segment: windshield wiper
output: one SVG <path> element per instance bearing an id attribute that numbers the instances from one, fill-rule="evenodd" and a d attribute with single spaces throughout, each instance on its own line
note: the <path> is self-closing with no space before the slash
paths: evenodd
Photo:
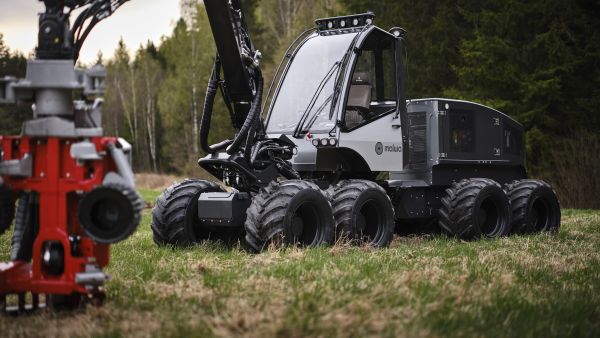
<path id="1" fill-rule="evenodd" d="M 333 94 L 332 103 L 330 107 L 329 117 L 330 121 L 335 111 L 335 108 L 338 102 L 341 91 L 343 84 L 343 78 L 344 72 L 350 56 L 351 52 L 355 50 L 355 45 L 358 39 L 367 28 L 369 26 L 365 26 L 353 39 L 348 49 L 344 55 L 341 62 L 342 66 L 338 71 L 338 75 L 336 77 L 336 82 Z"/>
<path id="2" fill-rule="evenodd" d="M 310 113 L 315 106 L 316 102 L 326 85 L 333 76 L 335 70 L 339 68 L 341 61 L 336 61 L 332 66 L 321 81 L 314 94 L 306 109 L 298 122 L 293 134 L 294 138 L 300 138 L 301 132 L 302 134 L 304 125 L 308 118 Z M 323 110 L 325 105 L 321 105 L 320 110 Z M 318 108 L 317 113 L 319 112 Z M 328 99 L 326 102 L 330 100 Z"/>
<path id="3" fill-rule="evenodd" d="M 311 118 L 309 119 L 307 125 L 306 123 L 306 127 L 301 130 L 301 133 L 306 132 L 308 132 L 312 126 L 313 126 L 320 114 L 328 104 L 332 101 L 334 94 L 332 93 L 317 110 L 313 113 Z"/>

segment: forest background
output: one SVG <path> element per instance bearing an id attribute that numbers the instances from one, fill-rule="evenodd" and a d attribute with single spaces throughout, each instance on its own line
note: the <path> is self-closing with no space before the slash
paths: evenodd
<path id="1" fill-rule="evenodd" d="M 493 107 L 517 119 L 526 127 L 527 166 L 530 176 L 550 181 L 558 193 L 563 206 L 600 209 L 600 66 L 600 2 L 596 0 L 441 0 L 406 1 L 402 0 L 242 0 L 253 40 L 264 56 L 262 66 L 267 87 L 287 47 L 300 32 L 313 25 L 315 18 L 371 11 L 376 14 L 375 24 L 385 29 L 400 25 L 408 31 L 408 98 L 447 97 L 473 101 Z M 202 2 L 198 0 L 182 0 L 182 16 L 170 35 L 164 37 L 157 45 L 150 42 L 141 46 L 127 46 L 121 41 L 113 56 L 98 56 L 98 61 L 108 68 L 103 121 L 106 134 L 127 138 L 134 147 L 134 166 L 136 171 L 198 176 L 197 159 L 204 155 L 199 148 L 198 132 L 204 95 L 215 56 L 215 46 Z M 25 76 L 26 56 L 11 51 L 4 43 L 0 31 L 0 76 L 8 75 Z M 0 134 L 19 134 L 21 122 L 31 116 L 28 107 L 0 107 Z M 216 141 L 231 137 L 229 118 L 222 101 L 218 99 L 210 141 Z"/>

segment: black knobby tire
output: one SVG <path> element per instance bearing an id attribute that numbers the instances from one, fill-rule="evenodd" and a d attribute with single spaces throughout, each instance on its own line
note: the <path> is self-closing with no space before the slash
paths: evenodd
<path id="1" fill-rule="evenodd" d="M 448 234 L 466 240 L 470 240 L 482 237 L 495 238 L 508 235 L 510 231 L 509 202 L 507 196 L 499 184 L 491 179 L 481 178 L 464 179 L 457 183 L 453 183 L 451 187 L 446 190 L 446 195 L 442 199 L 442 207 L 439 214 L 439 224 L 442 230 Z"/>
<path id="2" fill-rule="evenodd" d="M 37 204 L 31 203 L 34 196 L 30 193 L 25 193 L 18 199 L 15 223 L 15 227 L 11 241 L 12 245 L 11 250 L 11 260 L 28 262 L 32 259 L 33 245 L 39 229 L 39 213 Z"/>
<path id="3" fill-rule="evenodd" d="M 335 236 L 334 219 L 330 202 L 322 190 L 313 182 L 298 180 L 288 180 L 280 182 L 271 182 L 268 186 L 263 188 L 254 197 L 250 206 L 247 211 L 247 218 L 245 223 L 246 237 L 246 242 L 253 251 L 260 252 L 270 243 L 278 245 L 296 245 L 304 247 L 312 247 L 332 244 Z"/>
<path id="4" fill-rule="evenodd" d="M 364 180 L 344 180 L 327 190 L 331 198 L 334 217 L 336 222 L 336 235 L 338 239 L 347 239 L 356 244 L 377 247 L 387 247 L 392 242 L 395 227 L 394 210 L 391 200 L 383 188 L 375 182 Z"/>
<path id="5" fill-rule="evenodd" d="M 10 188 L 4 185 L 0 184 L 0 235 L 10 228 L 14 219 L 15 213 L 15 202 L 13 193 Z"/>
<path id="6" fill-rule="evenodd" d="M 201 193 L 206 192 L 220 192 L 225 191 L 215 183 L 210 181 L 189 179 L 179 183 L 175 183 L 168 188 L 157 198 L 155 206 L 152 211 L 152 221 L 151 226 L 153 233 L 154 242 L 158 245 L 166 245 L 189 246 L 201 240 L 209 238 L 210 232 L 202 228 L 197 216 L 198 208 L 197 202 Z"/>
<path id="7" fill-rule="evenodd" d="M 557 197 L 551 186 L 545 182 L 537 180 L 522 180 L 518 181 L 514 181 L 506 185 L 506 190 L 510 201 L 511 207 L 512 229 L 513 233 L 553 232 L 559 230 L 561 216 L 560 205 Z"/>

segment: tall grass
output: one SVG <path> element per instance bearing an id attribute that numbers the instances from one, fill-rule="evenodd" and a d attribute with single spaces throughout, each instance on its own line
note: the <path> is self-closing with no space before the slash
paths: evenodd
<path id="1" fill-rule="evenodd" d="M 600 134 L 587 132 L 579 132 L 572 138 L 566 139 L 559 143 L 555 149 L 549 152 L 550 156 L 546 169 L 537 176 L 551 183 L 556 191 L 563 207 L 585 209 L 600 209 Z"/>
<path id="2" fill-rule="evenodd" d="M 108 297 L 105 306 L 72 313 L 43 312 L 37 315 L 17 318 L 0 317 L 0 337 L 282 337 L 445 337 L 449 336 L 506 337 L 598 337 L 600 333 L 600 212 L 564 210 L 563 225 L 558 234 L 516 236 L 494 240 L 463 242 L 441 236 L 397 237 L 390 248 L 377 250 L 362 247 L 336 246 L 331 248 L 270 250 L 259 255 L 248 254 L 238 248 L 230 249 L 208 242 L 189 249 L 157 248 L 152 241 L 149 209 L 140 228 L 133 236 L 112 248 L 112 261 L 107 271 L 114 277 L 106 286 Z M 9 258 L 10 235 L 9 231 L 0 238 L 0 262 Z"/>

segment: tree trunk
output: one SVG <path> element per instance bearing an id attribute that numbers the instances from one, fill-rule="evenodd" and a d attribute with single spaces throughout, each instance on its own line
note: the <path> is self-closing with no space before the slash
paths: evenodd
<path id="1" fill-rule="evenodd" d="M 149 77 L 148 68 L 148 64 L 146 64 L 144 68 L 144 75 L 146 87 L 146 112 L 145 116 L 148 139 L 148 146 L 150 157 L 152 170 L 157 173 L 157 163 L 156 145 L 155 136 L 155 115 L 156 111 L 154 102 L 155 100 L 153 93 L 151 89 L 151 82 Z"/>
<path id="2" fill-rule="evenodd" d="M 117 90 L 121 102 L 121 106 L 124 112 L 125 117 L 128 129 L 132 138 L 134 138 L 134 128 L 130 110 L 127 107 L 124 91 L 119 80 L 115 80 L 115 86 Z"/>
<path id="3" fill-rule="evenodd" d="M 192 45 L 192 109 L 192 117 L 193 129 L 192 127 L 193 150 L 194 154 L 198 154 L 199 150 L 199 132 L 198 109 L 197 86 L 197 74 L 198 70 L 196 61 L 198 57 L 197 55 L 196 36 L 197 32 L 193 29 L 191 33 Z"/>
<path id="4" fill-rule="evenodd" d="M 132 107 L 133 129 L 133 140 L 132 140 L 134 144 L 135 152 L 138 153 L 140 149 L 139 145 L 138 128 L 138 119 L 137 94 L 135 86 L 135 71 L 133 67 L 134 66 L 130 66 L 130 78 Z"/>

